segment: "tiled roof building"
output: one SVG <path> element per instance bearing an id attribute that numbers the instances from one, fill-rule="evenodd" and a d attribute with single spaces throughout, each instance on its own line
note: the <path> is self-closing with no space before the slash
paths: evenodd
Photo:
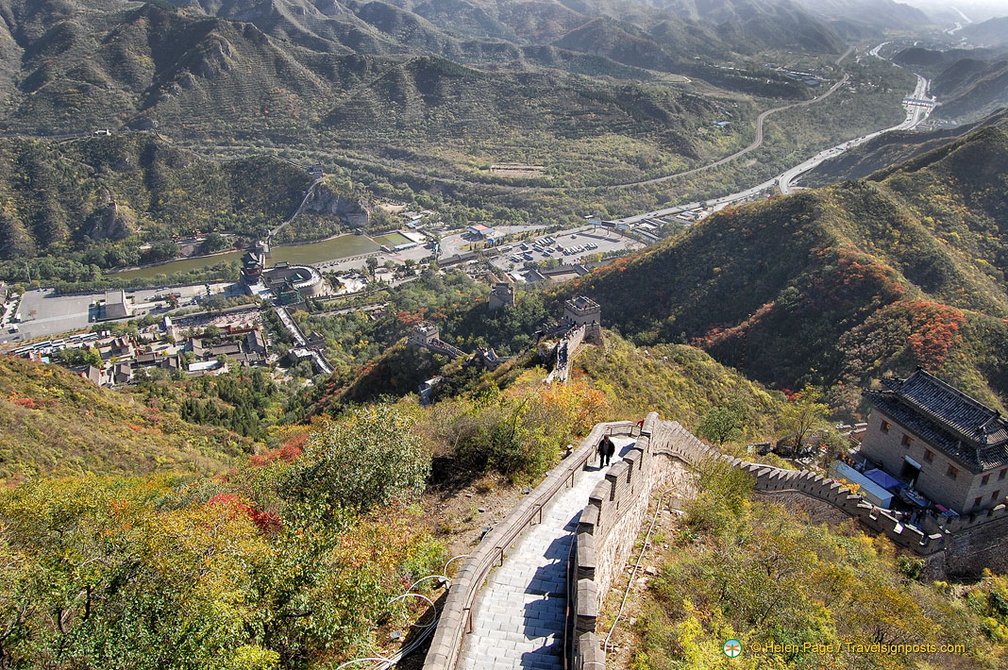
<path id="1" fill-rule="evenodd" d="M 883 380 L 883 389 L 864 393 L 872 408 L 867 431 L 862 441 L 861 453 L 870 460 L 881 463 L 887 472 L 909 483 L 933 501 L 961 513 L 992 507 L 1003 502 L 1008 491 L 1008 421 L 997 411 L 949 385 L 923 369 L 919 369 L 908 378 Z"/>

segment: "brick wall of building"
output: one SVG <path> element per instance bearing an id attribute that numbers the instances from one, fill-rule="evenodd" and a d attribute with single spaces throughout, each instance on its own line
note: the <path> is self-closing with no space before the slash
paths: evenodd
<path id="1" fill-rule="evenodd" d="M 898 477 L 903 471 L 904 457 L 908 457 L 921 466 L 916 488 L 926 496 L 960 513 L 966 513 L 993 507 L 1004 502 L 1005 497 L 1008 493 L 1008 468 L 977 474 L 973 473 L 963 464 L 928 446 L 924 440 L 912 431 L 901 426 L 890 417 L 875 409 L 870 418 L 868 427 L 861 444 L 861 454 L 874 462 L 881 462 L 884 470 Z M 955 469 L 954 476 L 950 475 L 950 467 Z M 883 429 L 883 422 L 889 426 L 887 431 Z M 985 484 L 984 475 L 989 475 Z"/>

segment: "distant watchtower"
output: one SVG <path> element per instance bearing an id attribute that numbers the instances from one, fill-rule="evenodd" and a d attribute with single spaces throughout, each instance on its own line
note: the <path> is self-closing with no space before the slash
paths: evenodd
<path id="1" fill-rule="evenodd" d="M 497 282 L 490 295 L 488 307 L 490 311 L 495 311 L 502 308 L 513 307 L 515 304 L 515 293 L 513 285 L 507 282 Z"/>
<path id="2" fill-rule="evenodd" d="M 564 309 L 564 320 L 573 327 L 580 326 L 585 326 L 585 341 L 602 341 L 601 322 L 601 308 L 599 304 L 585 296 L 580 296 L 573 299 L 566 301 Z"/>
<path id="3" fill-rule="evenodd" d="M 409 339 L 409 343 L 421 346 L 427 346 L 439 339 L 439 330 L 436 325 L 430 322 L 424 321 L 414 326 Z"/>

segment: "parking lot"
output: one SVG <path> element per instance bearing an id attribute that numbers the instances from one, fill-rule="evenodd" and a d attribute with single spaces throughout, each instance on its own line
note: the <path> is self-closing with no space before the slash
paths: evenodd
<path id="1" fill-rule="evenodd" d="M 574 265 L 584 262 L 586 257 L 614 252 L 624 252 L 641 248 L 645 245 L 608 228 L 587 226 L 576 229 L 558 232 L 528 240 L 524 243 L 509 245 L 510 249 L 492 259 L 493 266 L 508 271 L 522 267 L 528 262 L 539 262 L 553 259 L 564 265 Z"/>
<path id="2" fill-rule="evenodd" d="M 88 330 L 99 321 L 101 303 L 105 298 L 105 293 L 94 293 L 71 295 L 58 295 L 51 289 L 39 289 L 26 292 L 21 298 L 11 323 L 6 324 L 0 336 L 0 344 L 13 344 L 26 340 L 71 332 Z M 153 309 L 163 306 L 165 301 L 155 299 L 168 293 L 181 294 L 179 307 L 195 304 L 195 298 L 206 294 L 206 284 L 188 286 L 135 290 L 126 290 L 127 302 L 134 308 L 130 318 L 140 318 Z M 227 292 L 234 284 L 226 283 L 210 284 L 211 294 Z M 18 332 L 11 332 L 16 326 Z"/>

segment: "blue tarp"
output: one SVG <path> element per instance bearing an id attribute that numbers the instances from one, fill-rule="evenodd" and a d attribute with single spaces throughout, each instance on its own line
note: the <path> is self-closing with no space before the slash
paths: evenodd
<path id="1" fill-rule="evenodd" d="M 881 486 L 845 463 L 838 461 L 834 461 L 830 468 L 830 474 L 836 478 L 845 480 L 861 487 L 859 493 L 867 500 L 880 507 L 885 508 L 891 507 L 892 494 L 887 491 Z"/>
<path id="2" fill-rule="evenodd" d="M 901 482 L 887 473 L 879 469 L 873 469 L 864 473 L 866 477 L 876 483 L 883 488 L 892 492 L 896 491 L 902 486 Z"/>

